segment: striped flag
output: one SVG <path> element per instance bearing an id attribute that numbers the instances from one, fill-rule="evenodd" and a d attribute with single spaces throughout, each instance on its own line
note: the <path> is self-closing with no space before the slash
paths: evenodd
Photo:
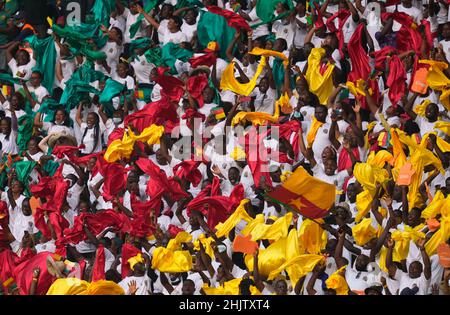
<path id="1" fill-rule="evenodd" d="M 328 211 L 334 204 L 336 195 L 336 187 L 311 176 L 303 167 L 299 167 L 283 184 L 267 194 L 267 196 L 275 201 L 288 206 L 302 215 L 310 219 L 321 218 L 327 215 Z"/>

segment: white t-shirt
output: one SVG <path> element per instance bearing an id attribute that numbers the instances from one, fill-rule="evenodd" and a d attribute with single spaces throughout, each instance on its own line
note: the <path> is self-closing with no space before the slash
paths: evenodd
<path id="1" fill-rule="evenodd" d="M 265 112 L 270 114 L 273 115 L 274 111 L 275 104 L 276 98 L 276 90 L 269 87 L 267 91 L 264 93 L 259 92 L 259 88 L 254 90 L 250 95 L 251 97 L 255 97 L 254 105 L 255 107 L 255 112 Z"/>
<path id="2" fill-rule="evenodd" d="M 154 64 L 148 62 L 145 56 L 141 55 L 136 57 L 138 58 L 134 60 L 130 63 L 134 70 L 136 78 L 137 83 L 150 83 L 150 76 L 151 70 L 155 67 Z"/>
<path id="3" fill-rule="evenodd" d="M 186 41 L 190 42 L 192 39 L 194 35 L 194 34 L 197 30 L 197 26 L 199 18 L 200 17 L 197 17 L 197 21 L 193 25 L 189 25 L 186 21 L 184 21 L 180 29 L 182 33 L 186 36 Z"/>
<path id="4" fill-rule="evenodd" d="M 423 271 L 420 277 L 414 279 L 410 278 L 409 274 L 404 272 L 399 269 L 397 269 L 397 270 L 394 277 L 395 280 L 399 281 L 399 295 L 405 288 L 409 288 L 412 289 L 415 285 L 419 288 L 417 295 L 425 295 L 427 292 L 430 281 L 426 279 L 424 274 Z"/>
<path id="5" fill-rule="evenodd" d="M 413 6 L 410 8 L 405 8 L 402 3 L 397 6 L 397 12 L 403 12 L 410 16 L 413 19 L 416 24 L 420 24 L 420 22 L 423 18 L 423 14 L 421 10 Z M 402 25 L 395 21 L 393 23 L 392 29 L 395 33 L 396 32 L 400 30 L 401 26 Z"/>
<path id="6" fill-rule="evenodd" d="M 41 85 L 36 88 L 35 88 L 29 84 L 27 84 L 30 94 L 33 93 L 35 94 L 37 102 L 40 103 L 42 103 L 44 97 L 49 95 L 49 93 L 46 88 Z M 34 109 L 35 111 L 39 109 L 37 104 L 36 107 Z"/>
<path id="7" fill-rule="evenodd" d="M 269 34 L 269 31 L 268 24 L 262 24 L 255 29 L 253 30 L 253 34 L 252 39 L 254 40 L 259 37 L 264 36 Z M 258 17 L 258 16 L 256 12 L 256 7 L 255 7 L 248 13 L 249 17 L 253 20 L 248 24 L 251 26 L 259 23 L 263 21 Z"/>
<path id="8" fill-rule="evenodd" d="M 162 38 L 161 44 L 164 45 L 170 42 L 171 42 L 175 44 L 179 44 L 187 41 L 187 37 L 180 29 L 178 32 L 172 33 L 169 29 L 164 27 L 160 25 L 158 29 L 158 34 L 161 35 L 161 40 Z"/>
<path id="9" fill-rule="evenodd" d="M 4 135 L 6 134 L 0 133 L 0 141 L 2 145 L 1 151 L 4 153 L 9 154 L 18 154 L 19 149 L 17 143 L 17 131 L 14 131 L 11 127 L 11 131 L 9 135 L 9 136 Z"/>
<path id="10" fill-rule="evenodd" d="M 126 293 L 127 295 L 129 292 L 129 285 L 131 281 L 135 281 L 136 283 L 137 288 L 136 295 L 149 295 L 151 290 L 151 282 L 150 278 L 146 275 L 141 277 L 131 276 L 125 278 L 117 284 L 121 286 Z"/>
<path id="11" fill-rule="evenodd" d="M 144 18 L 141 23 L 141 24 L 134 37 L 132 39 L 130 36 L 130 28 L 137 20 L 140 15 L 139 13 L 135 14 L 132 14 L 128 8 L 125 8 L 122 17 L 126 20 L 125 31 L 123 34 L 124 44 L 131 43 L 131 42 L 134 38 L 138 38 L 144 36 L 143 32 L 145 28 L 145 27 L 149 25 L 148 21 Z"/>
<path id="12" fill-rule="evenodd" d="M 95 127 L 90 129 L 88 128 L 87 124 L 83 122 L 80 127 L 81 131 L 81 143 L 85 145 L 85 148 L 81 149 L 81 152 L 85 154 L 95 153 L 101 151 L 102 149 L 102 135 L 103 131 L 100 124 L 99 127 L 97 138 L 97 142 L 95 147 L 94 149 L 95 141 Z"/>
<path id="13" fill-rule="evenodd" d="M 17 62 L 15 58 L 12 58 L 8 63 L 8 65 L 11 70 L 13 78 L 17 78 L 25 80 L 29 80 L 31 76 L 32 72 L 32 68 L 36 66 L 36 61 L 32 58 L 30 58 L 30 62 L 25 65 L 18 66 Z M 17 84 L 14 84 L 15 90 L 18 90 L 21 86 Z M 25 75 L 23 77 L 19 76 L 19 72 L 23 74 Z"/>
<path id="14" fill-rule="evenodd" d="M 447 61 L 450 61 L 450 39 L 449 41 L 443 40 L 442 40 L 438 43 L 443 46 L 443 51 L 445 54 Z"/>

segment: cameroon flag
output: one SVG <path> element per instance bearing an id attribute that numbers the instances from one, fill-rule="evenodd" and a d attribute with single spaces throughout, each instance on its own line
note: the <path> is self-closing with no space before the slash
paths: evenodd
<path id="1" fill-rule="evenodd" d="M 309 219 L 321 218 L 326 216 L 328 211 L 335 201 L 336 191 L 336 187 L 333 185 L 322 181 L 310 175 L 303 167 L 299 167 L 283 184 L 267 194 L 267 196 L 281 203 L 290 207 Z"/>

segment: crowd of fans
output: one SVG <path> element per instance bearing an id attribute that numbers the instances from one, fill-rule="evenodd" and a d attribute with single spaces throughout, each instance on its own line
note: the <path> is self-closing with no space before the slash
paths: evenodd
<path id="1" fill-rule="evenodd" d="M 450 14 L 447 0 L 310 0 L 95 0 L 83 2 L 83 12 L 69 10 L 66 3 L 42 3 L 42 10 L 19 0 L 0 1 L 0 292 L 5 295 L 79 294 L 176 295 L 271 295 L 449 295 L 450 273 Z"/>

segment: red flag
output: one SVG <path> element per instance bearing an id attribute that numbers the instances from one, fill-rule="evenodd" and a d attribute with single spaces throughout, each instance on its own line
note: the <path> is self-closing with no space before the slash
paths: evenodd
<path id="1" fill-rule="evenodd" d="M 92 282 L 105 279 L 105 257 L 104 246 L 101 244 L 97 247 L 96 256 L 92 271 Z"/>
<path id="2" fill-rule="evenodd" d="M 203 90 L 208 86 L 208 80 L 205 74 L 198 74 L 200 75 L 193 76 L 188 78 L 187 83 L 187 88 L 190 95 L 198 102 L 199 108 L 203 108 L 204 102 L 202 94 Z"/>
<path id="3" fill-rule="evenodd" d="M 13 276 L 13 272 L 19 257 L 14 252 L 9 249 L 4 249 L 6 250 L 0 251 L 0 283 L 2 283 L 9 279 L 9 278 Z"/>
<path id="4" fill-rule="evenodd" d="M 394 107 L 398 105 L 398 103 L 405 93 L 405 83 L 407 78 L 406 75 L 406 71 L 403 64 L 398 55 L 394 55 L 390 58 L 389 65 L 389 75 L 387 79 L 387 85 L 389 88 L 389 98 L 391 102 Z"/>
<path id="5" fill-rule="evenodd" d="M 122 247 L 122 256 L 121 271 L 122 279 L 130 275 L 131 271 L 130 266 L 127 260 L 135 256 L 140 253 L 142 254 L 141 251 L 132 245 L 128 243 L 125 243 Z"/>
<path id="6" fill-rule="evenodd" d="M 112 200 L 116 196 L 118 196 L 120 192 L 126 188 L 126 171 L 124 166 L 118 163 L 110 163 L 105 170 L 107 175 L 104 182 L 103 187 L 103 196 L 107 201 Z"/>
<path id="7" fill-rule="evenodd" d="M 178 114 L 177 116 L 176 108 L 173 103 L 171 103 L 169 99 L 165 97 L 156 102 L 150 103 L 146 105 L 143 109 L 129 115 L 125 117 L 124 124 L 127 129 L 129 124 L 133 124 L 140 133 L 146 128 L 153 124 L 160 125 L 164 126 L 167 122 L 167 121 L 171 121 L 173 123 L 179 123 Z"/>
<path id="8" fill-rule="evenodd" d="M 191 57 L 189 60 L 190 65 L 191 63 L 192 68 L 196 68 L 200 66 L 206 66 L 210 67 L 216 63 L 217 57 L 215 52 L 209 52 L 207 53 L 206 53 L 196 57 Z"/>
<path id="9" fill-rule="evenodd" d="M 21 295 L 29 295 L 32 281 L 33 277 L 33 271 L 36 267 L 40 269 L 40 275 L 38 279 L 36 291 L 36 295 L 45 295 L 53 282 L 57 279 L 48 273 L 47 266 L 47 257 L 53 255 L 52 253 L 48 252 L 42 252 L 37 254 L 29 259 L 21 263 L 14 268 L 14 277 L 16 281 L 17 286 Z"/>
<path id="10" fill-rule="evenodd" d="M 149 201 L 144 202 L 140 201 L 133 195 L 131 197 L 131 205 L 133 212 L 133 219 L 131 222 L 131 228 L 130 235 L 141 237 L 146 237 L 153 234 L 155 229 L 154 222 L 152 222 L 152 217 L 158 217 L 160 212 L 161 204 L 161 197 L 153 198 Z"/>
<path id="11" fill-rule="evenodd" d="M 184 93 L 184 82 L 178 78 L 174 76 L 168 75 L 166 75 L 164 70 L 164 72 L 154 78 L 154 81 L 161 86 L 166 96 L 168 96 L 170 100 L 174 102 L 178 102 L 183 95 Z"/>
<path id="12" fill-rule="evenodd" d="M 173 169 L 174 169 L 175 176 L 179 177 L 181 179 L 185 179 L 192 183 L 193 187 L 197 187 L 202 179 L 202 175 L 200 171 L 198 169 L 199 164 L 200 166 L 200 162 L 192 161 L 183 161 L 175 166 Z"/>
<path id="13" fill-rule="evenodd" d="M 251 29 L 249 25 L 245 19 L 238 14 L 235 13 L 229 10 L 225 10 L 220 8 L 216 6 L 207 6 L 208 11 L 212 13 L 217 14 L 222 16 L 227 20 L 227 24 L 231 27 L 235 29 L 239 32 L 241 30 L 250 31 Z"/>
<path id="14" fill-rule="evenodd" d="M 108 138 L 108 141 L 107 146 L 108 146 L 115 140 L 122 139 L 124 134 L 125 130 L 124 128 L 115 128 L 111 133 Z"/>
<path id="15" fill-rule="evenodd" d="M 333 15 L 327 19 L 326 24 L 330 32 L 336 32 L 339 43 L 339 51 L 342 57 L 344 57 L 343 50 L 342 51 L 344 44 L 344 37 L 343 33 L 344 25 L 347 20 L 351 15 L 351 14 L 348 10 L 342 9 L 337 12 Z M 334 21 L 337 17 L 338 19 L 338 28 L 336 29 L 334 22 Z"/>
<path id="16" fill-rule="evenodd" d="M 56 156 L 60 159 L 64 158 L 64 154 L 65 155 L 69 157 L 72 156 L 81 149 L 82 149 L 86 146 L 82 145 L 78 147 L 74 146 L 64 146 L 58 145 L 53 148 L 52 154 Z"/>
<path id="17" fill-rule="evenodd" d="M 359 79 L 367 80 L 371 70 L 369 63 L 369 57 L 367 53 L 364 49 L 362 45 L 362 35 L 364 31 L 364 24 L 360 23 L 357 27 L 349 42 L 347 47 L 352 66 L 352 70 L 348 76 L 348 80 L 355 83 Z"/>

